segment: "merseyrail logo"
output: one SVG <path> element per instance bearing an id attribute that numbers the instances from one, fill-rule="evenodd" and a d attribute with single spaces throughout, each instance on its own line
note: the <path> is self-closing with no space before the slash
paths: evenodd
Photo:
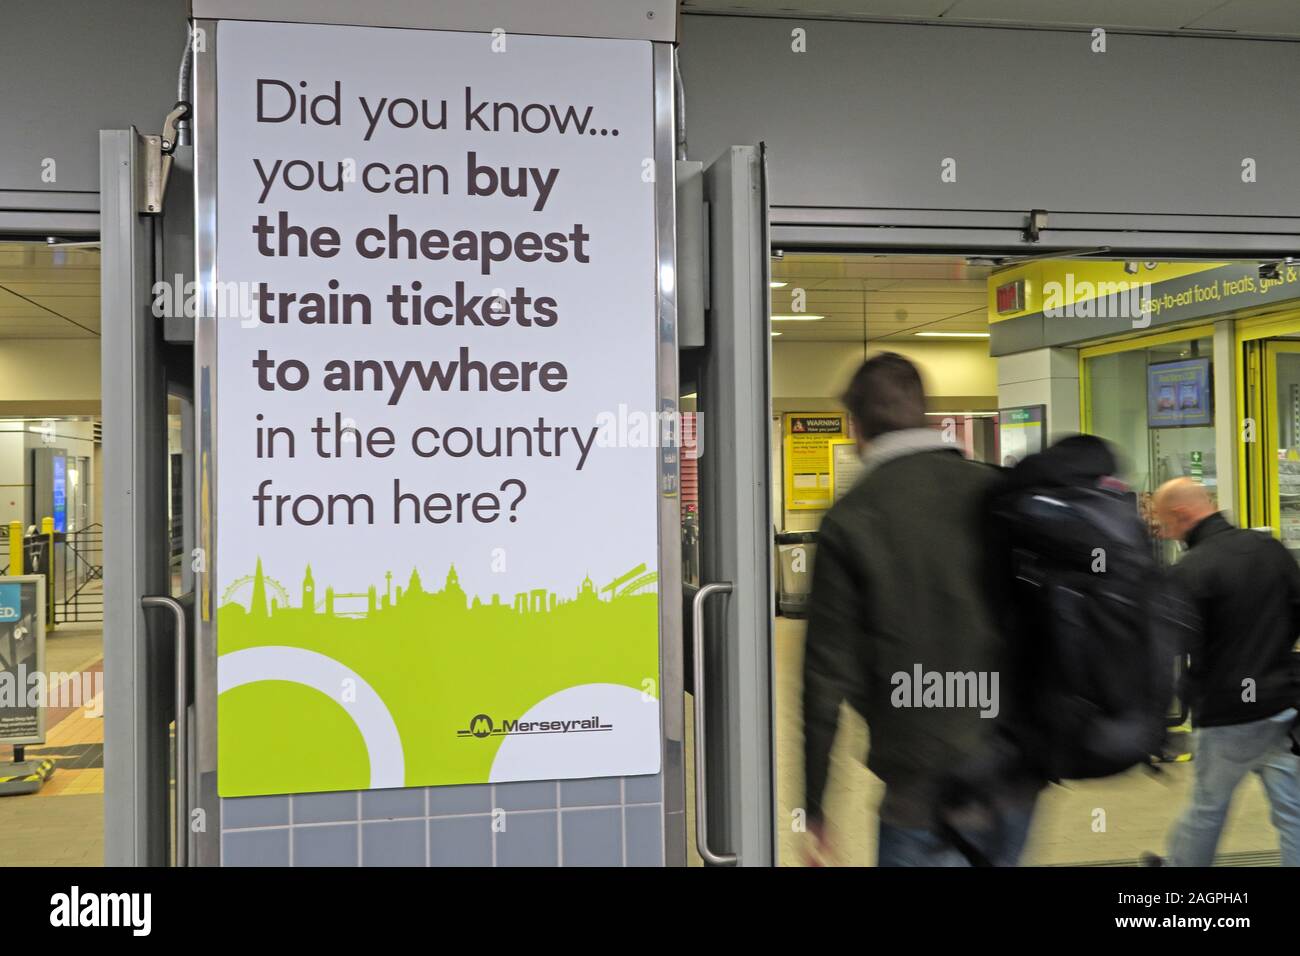
<path id="1" fill-rule="evenodd" d="M 470 720 L 467 727 L 456 731 L 457 737 L 472 737 L 481 739 L 498 736 L 588 732 L 605 732 L 614 730 L 612 723 L 602 723 L 598 715 L 583 718 L 533 721 L 524 721 L 517 719 L 506 719 L 498 726 L 489 715 L 480 713 Z"/>

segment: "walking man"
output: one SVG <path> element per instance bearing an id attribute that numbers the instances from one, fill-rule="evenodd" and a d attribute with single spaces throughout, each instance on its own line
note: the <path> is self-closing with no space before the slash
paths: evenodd
<path id="1" fill-rule="evenodd" d="M 1154 510 L 1163 537 L 1185 542 L 1189 550 L 1171 570 L 1172 581 L 1198 610 L 1202 627 L 1191 648 L 1185 695 L 1196 730 L 1192 800 L 1170 833 L 1168 866 L 1211 866 L 1234 792 L 1246 775 L 1258 774 L 1270 801 L 1272 822 L 1279 832 L 1283 866 L 1300 866 L 1300 757 L 1293 753 L 1290 735 L 1300 699 L 1300 669 L 1294 648 L 1300 628 L 1300 568 L 1285 547 L 1269 534 L 1235 528 L 1217 511 L 1205 487 L 1183 477 L 1166 483 L 1155 493 Z"/>

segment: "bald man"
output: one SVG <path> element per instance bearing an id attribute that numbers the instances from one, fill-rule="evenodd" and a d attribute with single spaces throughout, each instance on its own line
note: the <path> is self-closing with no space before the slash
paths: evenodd
<path id="1" fill-rule="evenodd" d="M 1195 732 L 1194 784 L 1190 803 L 1170 833 L 1168 865 L 1211 866 L 1235 788 L 1252 771 L 1260 777 L 1272 807 L 1272 820 L 1279 833 L 1283 866 L 1300 866 L 1300 757 L 1291 752 L 1290 726 L 1296 721 L 1300 690 L 1300 669 L 1294 649 L 1300 626 L 1300 569 L 1286 548 L 1270 534 L 1236 528 L 1218 512 L 1206 488 L 1186 477 L 1162 484 L 1153 499 L 1153 510 L 1163 538 L 1185 541 L 1188 550 L 1170 571 L 1173 584 L 1195 605 L 1201 620 L 1200 634 L 1189 649 L 1190 663 L 1184 695 L 1191 711 Z"/>

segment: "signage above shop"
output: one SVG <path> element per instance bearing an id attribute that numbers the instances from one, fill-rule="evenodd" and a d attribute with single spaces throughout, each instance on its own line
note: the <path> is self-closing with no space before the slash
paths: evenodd
<path id="1" fill-rule="evenodd" d="M 1281 263 L 1231 262 L 1159 263 L 1135 276 L 1124 272 L 1124 263 L 1116 261 L 1088 262 L 1069 260 L 1046 260 L 1019 267 L 1033 273 L 1034 302 L 1003 313 L 1003 306 L 1011 303 L 1010 281 L 989 288 L 990 354 L 997 356 L 1046 347 L 1079 345 L 1135 332 L 1282 305 L 1300 299 L 1300 265 Z"/>

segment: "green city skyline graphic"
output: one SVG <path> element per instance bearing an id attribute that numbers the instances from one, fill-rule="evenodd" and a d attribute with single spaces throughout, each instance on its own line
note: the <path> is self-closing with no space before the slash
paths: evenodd
<path id="1" fill-rule="evenodd" d="M 345 591 L 327 585 L 321 594 L 309 563 L 302 575 L 296 607 L 283 583 L 267 574 L 260 557 L 252 574 L 233 579 L 223 592 L 218 612 L 218 656 L 250 648 L 274 646 L 304 649 L 325 655 L 355 673 L 379 695 L 397 727 L 405 761 L 405 786 L 487 782 L 501 737 L 484 740 L 456 735 L 478 714 L 517 719 L 542 700 L 567 688 L 587 684 L 618 684 L 658 696 L 658 576 L 642 563 L 598 588 L 588 573 L 569 595 L 536 587 L 484 599 L 465 593 L 452 562 L 439 590 L 427 590 L 417 568 L 412 568 L 405 585 L 394 585 L 392 571 L 385 571 L 382 583 Z M 337 700 L 314 688 L 284 680 L 265 680 L 229 689 L 219 696 L 219 776 L 223 796 L 368 788 L 370 775 L 369 757 L 359 730 Z M 247 607 L 235 597 L 247 593 Z"/>

